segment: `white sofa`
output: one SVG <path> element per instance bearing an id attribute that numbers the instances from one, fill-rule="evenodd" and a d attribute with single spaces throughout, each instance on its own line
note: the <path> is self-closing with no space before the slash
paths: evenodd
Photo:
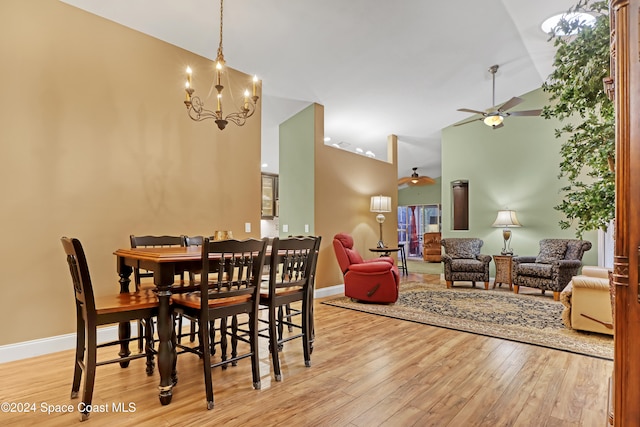
<path id="1" fill-rule="evenodd" d="M 567 328 L 613 335 L 613 325 L 609 278 L 609 270 L 601 267 L 584 266 L 581 275 L 575 276 L 560 295 L 560 299 L 565 308 L 562 315 L 562 321 Z"/>

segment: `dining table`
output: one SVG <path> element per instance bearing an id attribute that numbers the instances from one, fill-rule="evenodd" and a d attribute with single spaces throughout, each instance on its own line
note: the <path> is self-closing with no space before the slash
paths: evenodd
<path id="1" fill-rule="evenodd" d="M 168 405 L 172 399 L 172 388 L 177 382 L 176 362 L 177 352 L 172 340 L 174 328 L 171 305 L 172 286 L 175 282 L 176 276 L 184 272 L 199 270 L 202 266 L 202 248 L 198 246 L 174 247 L 145 247 L 117 249 L 114 253 L 117 258 L 117 270 L 119 277 L 120 293 L 130 293 L 131 276 L 134 268 L 152 271 L 155 288 L 159 303 L 157 323 L 158 346 L 157 350 L 158 370 L 160 375 L 159 398 L 162 405 Z M 130 354 L 129 345 L 129 340 L 131 332 L 129 322 L 119 323 L 118 331 L 121 342 L 120 356 L 125 357 Z M 269 264 L 271 257 L 271 246 L 268 246 L 265 256 L 265 266 Z"/>
<path id="2" fill-rule="evenodd" d="M 157 319 L 158 346 L 157 350 L 158 370 L 160 375 L 159 394 L 159 399 L 162 405 L 170 404 L 172 397 L 172 388 L 177 382 L 176 361 L 177 353 L 172 341 L 173 323 L 170 300 L 172 292 L 171 288 L 175 280 L 175 275 L 185 271 L 194 271 L 202 266 L 202 251 L 201 247 L 191 247 L 146 247 L 117 249 L 114 253 L 117 258 L 117 268 L 121 293 L 130 292 L 131 275 L 135 267 L 153 272 L 153 278 L 159 302 L 159 307 Z M 126 322 L 119 325 L 119 337 L 122 341 L 119 356 L 124 357 L 129 355 L 128 340 L 130 336 L 130 324 Z"/>

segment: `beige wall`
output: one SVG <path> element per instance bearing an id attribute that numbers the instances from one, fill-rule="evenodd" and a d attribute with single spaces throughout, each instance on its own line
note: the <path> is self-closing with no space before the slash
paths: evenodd
<path id="1" fill-rule="evenodd" d="M 99 294 L 118 290 L 113 250 L 128 246 L 128 234 L 211 234 L 216 229 L 233 229 L 235 237 L 260 237 L 260 111 L 241 128 L 232 125 L 220 132 L 211 120 L 199 123 L 188 120 L 184 104 L 184 70 L 188 63 L 194 70 L 194 85 L 198 93 L 206 97 L 211 81 L 204 71 L 213 69 L 209 60 L 54 0 L 1 0 L 0 5 L 0 80 L 3 89 L 0 99 L 0 198 L 2 202 L 0 216 L 5 244 L 0 250 L 3 268 L 2 287 L 4 307 L 0 315 L 0 345 L 68 333 L 74 330 L 73 292 L 59 238 L 64 235 L 79 237 L 85 245 L 93 280 Z M 253 233 L 244 233 L 244 222 L 251 222 Z M 246 75 L 232 72 L 234 79 L 250 79 Z"/>
<path id="2" fill-rule="evenodd" d="M 388 246 L 397 246 L 397 137 L 389 136 L 389 162 L 380 161 L 330 146 L 324 144 L 323 137 L 324 111 L 321 105 L 316 107 L 316 146 L 315 203 L 315 233 L 323 237 L 317 268 L 317 287 L 321 288 L 344 283 L 333 249 L 333 236 L 342 231 L 353 235 L 356 248 L 365 259 L 377 257 L 367 249 L 375 246 L 379 238 L 379 226 L 375 218 L 377 214 L 370 212 L 370 197 L 374 195 L 391 196 L 393 211 L 385 215 L 386 219 L 383 225 L 383 237 Z"/>
<path id="3" fill-rule="evenodd" d="M 383 226 L 384 241 L 390 246 L 397 246 L 397 136 L 388 136 L 388 162 L 380 161 L 324 144 L 324 105 L 312 104 L 280 125 L 280 227 L 288 223 L 289 228 L 287 232 L 280 231 L 280 236 L 303 234 L 314 234 L 322 237 L 317 269 L 316 288 L 323 288 L 343 283 L 343 277 L 336 260 L 332 244 L 334 235 L 340 232 L 353 234 L 356 248 L 364 258 L 374 258 L 378 256 L 367 249 L 375 246 L 379 238 L 379 227 L 375 218 L 377 214 L 369 212 L 371 196 L 380 194 L 392 197 L 393 211 L 385 215 L 386 220 Z M 303 231 L 306 223 L 310 224 L 309 232 Z"/>

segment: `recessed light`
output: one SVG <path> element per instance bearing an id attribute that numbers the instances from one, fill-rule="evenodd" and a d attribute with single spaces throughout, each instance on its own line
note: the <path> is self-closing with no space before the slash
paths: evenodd
<path id="1" fill-rule="evenodd" d="M 573 35 L 577 33 L 577 29 L 569 34 L 565 34 L 563 31 L 558 28 L 556 28 L 561 20 L 563 19 L 566 21 L 570 22 L 578 20 L 585 25 L 591 26 L 595 23 L 596 17 L 587 13 L 578 12 L 576 13 L 565 13 L 556 15 L 551 17 L 547 19 L 541 24 L 541 28 L 545 33 L 549 34 L 555 31 L 555 34 L 560 36 L 569 35 Z"/>
<path id="2" fill-rule="evenodd" d="M 360 148 L 356 148 L 356 152 L 360 154 L 364 153 L 364 150 Z"/>
<path id="3" fill-rule="evenodd" d="M 324 137 L 324 142 L 328 142 L 332 140 L 331 139 L 330 137 Z"/>
<path id="4" fill-rule="evenodd" d="M 263 163 L 261 166 L 263 169 L 268 167 L 268 164 L 267 163 Z"/>
<path id="5" fill-rule="evenodd" d="M 366 151 L 365 155 L 372 158 L 375 158 L 375 154 L 371 151 L 369 150 L 367 151 Z"/>

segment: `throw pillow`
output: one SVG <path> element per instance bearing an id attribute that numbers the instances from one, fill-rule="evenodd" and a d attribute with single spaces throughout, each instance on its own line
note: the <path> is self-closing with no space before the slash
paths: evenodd
<path id="1" fill-rule="evenodd" d="M 544 240 L 540 242 L 540 251 L 536 259 L 536 263 L 550 264 L 558 260 L 564 259 L 565 254 L 567 249 L 567 241 L 558 239 L 550 239 L 548 240 Z"/>

